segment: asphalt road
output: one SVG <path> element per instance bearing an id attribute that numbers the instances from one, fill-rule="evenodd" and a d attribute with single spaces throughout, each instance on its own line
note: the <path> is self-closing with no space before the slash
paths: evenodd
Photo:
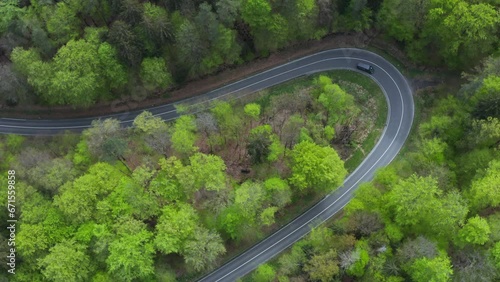
<path id="1" fill-rule="evenodd" d="M 414 113 L 414 106 L 411 89 L 407 81 L 397 69 L 383 58 L 371 52 L 359 49 L 346 48 L 325 51 L 301 58 L 228 85 L 194 98 L 187 99 L 176 103 L 198 105 L 216 99 L 231 98 L 237 98 L 301 76 L 334 69 L 348 69 L 357 71 L 356 64 L 362 62 L 374 66 L 376 72 L 372 75 L 360 72 L 370 77 L 381 86 L 388 103 L 388 114 L 386 126 L 378 142 L 370 153 L 355 171 L 350 174 L 339 189 L 329 195 L 285 226 L 262 241 L 216 270 L 204 277 L 199 281 L 234 281 L 238 278 L 243 276 L 282 251 L 304 236 L 315 226 L 322 223 L 338 212 L 348 203 L 359 184 L 371 180 L 376 169 L 387 165 L 394 159 L 403 145 L 411 129 Z M 142 110 L 126 112 L 101 117 L 57 120 L 27 120 L 0 118 L 0 133 L 12 133 L 26 135 L 52 135 L 66 130 L 79 131 L 89 127 L 92 120 L 99 118 L 116 118 L 125 126 L 130 126 L 134 119 Z M 155 115 L 167 120 L 175 119 L 178 115 L 173 103 L 147 109 Z"/>

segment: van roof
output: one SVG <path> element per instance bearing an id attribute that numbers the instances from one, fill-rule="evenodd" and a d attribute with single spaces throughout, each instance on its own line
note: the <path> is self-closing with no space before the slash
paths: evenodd
<path id="1" fill-rule="evenodd" d="M 358 66 L 361 67 L 368 69 L 370 68 L 370 66 L 366 64 L 362 63 L 358 63 Z"/>

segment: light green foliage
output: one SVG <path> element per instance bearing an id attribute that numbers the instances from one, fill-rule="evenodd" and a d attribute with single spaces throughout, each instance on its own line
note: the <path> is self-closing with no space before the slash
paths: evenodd
<path id="1" fill-rule="evenodd" d="M 325 126 L 324 130 L 324 134 L 327 140 L 330 141 L 335 137 L 335 131 L 334 127 L 333 127 L 329 125 L 328 125 L 326 126 Z"/>
<path id="2" fill-rule="evenodd" d="M 490 251 L 491 257 L 498 271 L 499 269 L 500 271 L 500 242 L 497 242 L 492 248 Z"/>
<path id="3" fill-rule="evenodd" d="M 106 199 L 98 203 L 97 207 L 98 211 L 98 217 L 105 218 L 110 218 L 117 219 L 122 216 L 133 216 L 138 219 L 145 220 L 158 215 L 160 211 L 160 208 L 155 198 L 152 194 L 145 191 L 144 186 L 136 182 L 136 180 L 127 177 L 123 177 L 120 183 Z M 138 171 L 141 169 L 136 169 L 134 173 Z"/>
<path id="4" fill-rule="evenodd" d="M 491 5 L 482 3 L 478 4 L 471 4 L 462 0 L 445 1 L 441 0 L 433 0 L 430 10 L 428 14 L 426 31 L 431 37 L 440 41 L 440 52 L 449 65 L 457 65 L 457 61 L 466 62 L 472 59 L 483 56 L 492 50 L 492 45 L 494 41 L 492 35 L 496 32 L 500 19 L 498 11 Z M 461 56 L 457 56 L 460 52 Z"/>
<path id="5" fill-rule="evenodd" d="M 451 276 L 453 273 L 453 271 L 450 260 L 446 255 L 442 255 L 432 259 L 425 258 L 421 258 L 416 260 L 411 267 L 411 271 L 410 275 L 413 281 L 418 282 L 443 282 L 450 281 Z"/>
<path id="6" fill-rule="evenodd" d="M 269 22 L 269 20 L 271 13 L 271 7 L 268 1 L 264 0 L 244 0 L 241 10 L 241 15 L 243 20 L 250 25 L 251 28 L 257 30 L 266 27 Z"/>
<path id="7" fill-rule="evenodd" d="M 265 53 L 270 50 L 275 50 L 283 45 L 287 42 L 289 34 L 288 31 L 288 22 L 281 14 L 273 14 L 271 11 L 271 6 L 267 0 L 244 0 L 241 10 L 242 19 L 250 26 L 251 30 L 257 50 Z"/>
<path id="8" fill-rule="evenodd" d="M 242 121 L 240 117 L 234 113 L 232 106 L 226 102 L 216 102 L 213 108 L 210 109 L 211 113 L 212 113 L 216 120 L 220 130 L 220 134 L 224 137 L 224 143 L 228 140 L 234 140 L 238 138 L 240 134 L 242 123 Z"/>
<path id="9" fill-rule="evenodd" d="M 254 103 L 250 103 L 245 105 L 244 110 L 245 114 L 249 116 L 252 120 L 258 120 L 259 116 L 261 112 L 261 108 L 259 104 Z"/>
<path id="10" fill-rule="evenodd" d="M 275 223 L 275 214 L 278 210 L 278 207 L 268 207 L 263 210 L 260 216 L 260 220 L 262 224 L 263 225 L 267 226 L 271 225 Z"/>
<path id="11" fill-rule="evenodd" d="M 296 0 L 295 3 L 295 7 L 293 7 L 293 13 L 289 16 L 288 20 L 290 28 L 289 29 L 289 37 L 295 39 L 301 40 L 308 39 L 319 39 L 324 36 L 329 28 L 325 26 L 317 26 L 318 22 L 318 16 L 319 10 L 317 4 L 315 0 Z"/>
<path id="12" fill-rule="evenodd" d="M 91 161 L 92 157 L 91 153 L 89 150 L 87 141 L 83 139 L 77 144 L 73 157 L 73 163 L 78 167 L 83 167 L 89 165 Z"/>
<path id="13" fill-rule="evenodd" d="M 384 0 L 382 3 L 378 16 L 378 24 L 385 29 L 390 36 L 396 38 L 397 40 L 412 43 L 415 37 L 421 32 L 425 22 L 425 18 L 430 8 L 430 4 L 431 0 Z"/>
<path id="14" fill-rule="evenodd" d="M 48 88 L 51 82 L 47 78 L 53 76 L 53 71 L 51 65 L 41 60 L 40 55 L 33 48 L 25 50 L 21 47 L 17 47 L 12 50 L 11 59 L 14 64 L 14 68 L 27 77 L 27 82 L 37 90 L 41 91 Z"/>
<path id="15" fill-rule="evenodd" d="M 459 232 L 458 236 L 461 242 L 467 244 L 475 244 L 482 245 L 488 241 L 491 231 L 487 221 L 485 219 L 478 216 L 468 219 L 468 221 Z"/>
<path id="16" fill-rule="evenodd" d="M 326 116 L 326 120 L 329 125 L 334 125 L 338 123 L 343 124 L 351 118 L 357 115 L 360 111 L 356 106 L 354 101 L 354 97 L 341 89 L 339 85 L 331 83 L 329 79 L 324 77 L 320 77 L 316 83 L 320 85 L 321 87 L 320 93 L 318 98 L 318 102 L 325 108 L 327 114 Z"/>
<path id="17" fill-rule="evenodd" d="M 194 234 L 198 221 L 198 215 L 192 206 L 184 203 L 174 204 L 168 205 L 164 208 L 156 226 L 156 236 L 154 241 L 156 248 L 164 254 L 177 253 L 181 253 L 186 243 Z"/>
<path id="18" fill-rule="evenodd" d="M 424 139 L 420 145 L 420 151 L 422 152 L 422 156 L 429 162 L 434 163 L 440 165 L 444 164 L 444 162 L 446 158 L 445 153 L 447 149 L 447 144 L 443 142 L 438 138 L 434 138 L 432 139 Z"/>
<path id="19" fill-rule="evenodd" d="M 324 226 L 320 226 L 312 229 L 308 236 L 306 240 L 307 244 L 311 246 L 314 253 L 317 254 L 326 253 L 331 247 L 330 243 L 335 239 L 332 230 Z"/>
<path id="20" fill-rule="evenodd" d="M 24 142 L 26 138 L 24 136 L 13 134 L 8 134 L 6 137 L 5 143 L 7 147 L 10 151 L 16 152 L 21 149 Z"/>
<path id="21" fill-rule="evenodd" d="M 195 145 L 197 137 L 196 132 L 196 127 L 195 120 L 193 116 L 183 115 L 175 121 L 175 122 L 171 139 L 173 149 L 182 156 L 187 157 L 199 149 Z"/>
<path id="22" fill-rule="evenodd" d="M 159 117 L 154 117 L 151 112 L 145 111 L 144 111 L 136 117 L 133 124 L 137 129 L 144 133 L 149 134 L 159 131 L 163 131 L 167 129 L 167 124 Z"/>
<path id="23" fill-rule="evenodd" d="M 39 260 L 39 264 L 42 268 L 42 272 L 46 279 L 57 282 L 76 281 L 88 281 L 92 269 L 90 257 L 86 252 L 86 246 L 80 244 L 73 241 L 64 241 L 51 248 L 49 254 L 42 259 Z"/>
<path id="24" fill-rule="evenodd" d="M 437 197 L 441 194 L 434 179 L 427 177 L 425 178 L 414 175 L 405 180 L 401 180 L 387 195 L 389 202 L 388 204 L 394 209 L 395 213 L 394 218 L 396 223 L 402 226 L 414 226 L 422 223 L 428 220 L 435 210 L 439 209 L 439 202 Z"/>
<path id="25" fill-rule="evenodd" d="M 270 200 L 271 204 L 277 206 L 278 208 L 282 208 L 291 202 L 292 192 L 287 182 L 277 177 L 273 177 L 268 179 L 264 182 L 264 187 L 266 191 L 267 197 Z"/>
<path id="26" fill-rule="evenodd" d="M 82 223 L 91 219 L 96 215 L 96 203 L 113 190 L 119 183 L 122 176 L 122 173 L 110 165 L 105 163 L 97 163 L 90 168 L 86 174 L 78 178 L 73 182 L 69 182 L 63 185 L 60 189 L 60 194 L 54 197 L 54 204 L 71 220 L 76 223 Z M 99 221 L 104 219 L 95 218 Z"/>
<path id="27" fill-rule="evenodd" d="M 330 147 L 322 147 L 306 141 L 298 144 L 294 147 L 291 153 L 292 157 L 292 175 L 289 182 L 302 191 L 307 188 L 311 188 L 326 191 L 331 191 L 336 189 L 342 182 L 347 173 L 344 167 L 343 162 L 339 157 L 336 151 Z"/>
<path id="28" fill-rule="evenodd" d="M 190 162 L 190 165 L 181 170 L 177 176 L 178 181 L 184 188 L 187 194 L 190 195 L 198 190 L 205 189 L 209 191 L 220 191 L 226 187 L 226 176 L 225 174 L 226 166 L 223 160 L 219 156 L 211 155 L 206 155 L 201 153 L 197 153 L 189 158 Z"/>
<path id="29" fill-rule="evenodd" d="M 260 210 L 265 199 L 265 192 L 262 184 L 257 182 L 247 181 L 235 189 L 235 196 L 234 203 L 237 208 L 240 209 L 240 217 L 244 218 L 250 223 L 254 223 L 256 218 L 257 212 Z"/>
<path id="30" fill-rule="evenodd" d="M 358 210 L 377 211 L 383 207 L 382 200 L 382 193 L 378 189 L 374 187 L 372 183 L 362 183 L 359 187 L 355 192 L 355 196 L 353 200 L 346 206 L 346 211 L 348 215 Z"/>
<path id="31" fill-rule="evenodd" d="M 130 218 L 129 220 L 123 222 L 119 222 L 120 227 L 117 233 L 117 237 L 109 245 L 109 255 L 106 260 L 110 273 L 117 279 L 123 281 L 133 281 L 137 279 L 144 279 L 151 276 L 154 272 L 154 262 L 153 260 L 155 252 L 152 241 L 153 234 L 147 230 L 145 224 Z"/>
<path id="32" fill-rule="evenodd" d="M 19 232 L 16 237 L 17 243 L 17 249 L 22 256 L 26 258 L 31 258 L 36 255 L 39 255 L 38 252 L 46 249 L 51 241 L 48 237 L 42 225 L 38 224 L 31 224 L 21 223 Z"/>
<path id="33" fill-rule="evenodd" d="M 244 236 L 241 232 L 242 227 L 249 223 L 244 216 L 241 215 L 241 212 L 237 205 L 232 205 L 225 209 L 222 213 L 219 219 L 219 228 L 225 232 L 233 239 L 239 239 Z"/>
<path id="34" fill-rule="evenodd" d="M 349 267 L 347 270 L 347 273 L 355 277 L 361 277 L 365 274 L 365 269 L 370 259 L 367 249 L 369 248 L 366 242 L 364 241 L 358 241 L 356 244 L 356 248 L 354 251 L 356 259 Z"/>
<path id="35" fill-rule="evenodd" d="M 327 252 L 323 254 L 314 255 L 304 267 L 304 271 L 308 274 L 311 279 L 315 281 L 318 280 L 324 282 L 334 281 L 334 277 L 339 274 L 340 270 L 338 264 L 336 250 L 332 249 Z"/>
<path id="36" fill-rule="evenodd" d="M 47 63 L 39 60 L 33 50 L 26 51 L 17 48 L 12 56 L 14 63 L 19 67 L 20 71 L 28 77 L 28 81 L 48 104 L 70 104 L 82 106 L 89 106 L 98 99 L 108 96 L 111 90 L 123 86 L 127 80 L 125 71 L 116 58 L 116 52 L 112 46 L 107 43 L 100 43 L 90 39 L 72 40 L 59 49 L 52 62 Z"/>
<path id="37" fill-rule="evenodd" d="M 500 161 L 493 160 L 489 165 L 483 177 L 480 178 L 473 181 L 471 186 L 470 195 L 472 205 L 477 208 L 482 208 L 490 206 L 495 207 L 500 206 Z"/>
<path id="38" fill-rule="evenodd" d="M 440 200 L 440 204 L 441 208 L 435 210 L 433 215 L 435 219 L 432 222 L 433 230 L 435 230 L 437 234 L 450 238 L 452 234 L 456 234 L 459 226 L 462 226 L 469 211 L 468 206 L 465 200 L 458 191 L 451 191 L 444 196 Z"/>
<path id="39" fill-rule="evenodd" d="M 170 86 L 173 82 L 172 77 L 167 67 L 164 58 L 144 58 L 141 64 L 141 69 L 140 73 L 141 79 L 145 87 L 150 90 L 161 90 L 166 88 Z"/>
<path id="40" fill-rule="evenodd" d="M 149 189 L 158 199 L 161 203 L 178 201 L 185 198 L 185 194 L 177 178 L 176 177 L 184 168 L 180 160 L 178 160 L 175 156 L 167 159 L 160 159 L 159 163 L 161 170 L 154 179 L 152 179 L 150 184 Z"/>
<path id="41" fill-rule="evenodd" d="M 272 266 L 268 264 L 262 264 L 257 268 L 252 276 L 252 281 L 259 282 L 266 282 L 273 281 L 276 275 L 276 273 Z"/>
<path id="42" fill-rule="evenodd" d="M 188 241 L 185 245 L 183 252 L 185 261 L 188 266 L 196 271 L 201 271 L 213 266 L 218 256 L 226 252 L 223 242 L 219 234 L 214 231 L 198 227 L 194 232 L 194 236 L 192 240 Z"/>
<path id="43" fill-rule="evenodd" d="M 268 161 L 276 161 L 284 154 L 285 150 L 285 148 L 276 135 L 272 134 L 271 137 L 272 142 L 269 147 L 270 152 L 267 158 Z"/>

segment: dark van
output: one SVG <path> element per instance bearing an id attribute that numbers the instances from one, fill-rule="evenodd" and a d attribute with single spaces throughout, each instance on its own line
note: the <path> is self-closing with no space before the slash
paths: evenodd
<path id="1" fill-rule="evenodd" d="M 367 72 L 371 74 L 375 73 L 374 72 L 374 70 L 373 66 L 362 63 L 358 63 L 357 65 L 357 69 Z"/>

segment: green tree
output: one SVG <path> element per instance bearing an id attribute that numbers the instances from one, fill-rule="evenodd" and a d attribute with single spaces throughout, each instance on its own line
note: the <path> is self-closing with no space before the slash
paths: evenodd
<path id="1" fill-rule="evenodd" d="M 441 207 L 437 197 L 441 194 L 434 179 L 429 177 L 420 177 L 413 175 L 409 178 L 401 181 L 387 194 L 388 204 L 394 211 L 394 216 L 395 222 L 401 226 L 410 226 L 414 227 L 421 224 L 424 224 L 429 221 L 431 216 Z"/>
<path id="2" fill-rule="evenodd" d="M 284 208 L 287 204 L 291 203 L 292 192 L 287 182 L 284 180 L 277 177 L 271 177 L 264 182 L 264 187 L 266 191 L 267 197 L 272 205 L 279 207 L 277 208 Z"/>
<path id="3" fill-rule="evenodd" d="M 481 86 L 477 90 L 471 98 L 471 104 L 473 108 L 472 114 L 476 117 L 481 119 L 496 118 L 500 118 L 500 108 L 498 105 L 498 93 L 500 90 L 500 75 L 490 75 L 482 80 Z"/>
<path id="4" fill-rule="evenodd" d="M 19 6 L 19 2 L 16 0 L 7 0 L 3 2 L 2 6 L 0 6 L 0 35 L 7 31 L 8 26 L 18 17 L 22 15 L 24 13 L 23 9 Z"/>
<path id="5" fill-rule="evenodd" d="M 60 188 L 60 194 L 54 197 L 54 204 L 72 221 L 76 223 L 82 223 L 95 217 L 96 213 L 96 202 L 100 200 L 118 186 L 119 182 L 123 175 L 119 170 L 106 163 L 97 163 L 90 168 L 86 174 L 78 178 L 73 182 L 68 182 Z M 97 222 L 104 219 L 96 218 Z"/>
<path id="6" fill-rule="evenodd" d="M 80 32 L 80 21 L 76 13 L 67 3 L 63 2 L 58 2 L 55 9 L 47 9 L 47 12 L 51 13 L 47 20 L 46 24 L 49 34 L 56 38 L 57 42 L 62 45 L 72 39 L 76 39 Z"/>
<path id="7" fill-rule="evenodd" d="M 500 268 L 500 242 L 496 242 L 495 244 L 490 251 L 491 256 L 495 265 L 498 271 Z"/>
<path id="8" fill-rule="evenodd" d="M 249 116 L 252 120 L 258 120 L 259 116 L 261 112 L 261 108 L 259 104 L 254 103 L 250 103 L 245 105 L 244 110 L 245 114 Z"/>
<path id="9" fill-rule="evenodd" d="M 240 117 L 234 113 L 233 108 L 228 102 L 222 102 L 218 101 L 210 110 L 217 122 L 221 135 L 224 140 L 224 144 L 229 140 L 236 140 L 239 138 L 242 125 L 242 121 Z"/>
<path id="10" fill-rule="evenodd" d="M 90 256 L 85 252 L 86 246 L 80 244 L 73 241 L 63 241 L 50 248 L 50 253 L 38 262 L 42 269 L 41 271 L 47 280 L 54 281 L 88 281 L 92 268 Z"/>
<path id="11" fill-rule="evenodd" d="M 436 40 L 440 43 L 439 52 L 448 64 L 455 67 L 462 65 L 466 65 L 491 52 L 494 42 L 492 35 L 496 32 L 500 19 L 498 12 L 493 6 L 484 3 L 474 4 L 470 4 L 466 1 L 460 0 L 447 1 L 439 0 L 433 0 L 427 19 L 427 24 L 424 33 L 428 40 Z"/>
<path id="12" fill-rule="evenodd" d="M 313 280 L 318 280 L 324 282 L 334 281 L 335 276 L 337 276 L 340 272 L 338 264 L 337 255 L 336 250 L 332 249 L 324 254 L 319 254 L 312 256 L 308 263 L 304 266 L 304 270 L 309 276 Z"/>
<path id="13" fill-rule="evenodd" d="M 452 266 L 449 259 L 446 255 L 442 255 L 432 259 L 425 258 L 421 258 L 416 260 L 411 267 L 410 275 L 413 281 L 418 282 L 444 282 L 449 281 L 453 272 Z"/>
<path id="14" fill-rule="evenodd" d="M 185 167 L 185 169 L 181 170 L 177 176 L 180 183 L 184 188 L 188 195 L 202 189 L 209 191 L 220 191 L 226 187 L 226 166 L 223 160 L 219 156 L 202 154 L 203 153 L 196 153 L 189 158 L 190 162 L 190 165 Z"/>
<path id="15" fill-rule="evenodd" d="M 334 125 L 338 123 L 343 124 L 348 121 L 353 117 L 357 115 L 360 111 L 356 106 L 354 102 L 354 97 L 341 89 L 339 85 L 335 84 L 331 83 L 327 83 L 324 85 L 322 85 L 322 90 L 318 97 L 318 101 L 326 110 L 327 114 L 326 118 L 326 122 L 330 125 Z M 322 80 L 321 76 L 319 79 Z"/>
<path id="16" fill-rule="evenodd" d="M 398 0 L 384 0 L 378 13 L 378 19 L 377 23 L 392 37 L 400 41 L 403 41 L 409 44 L 413 44 L 414 40 L 420 35 L 426 22 L 426 17 L 430 8 L 431 0 L 412 0 L 408 1 Z"/>
<path id="17" fill-rule="evenodd" d="M 198 221 L 198 216 L 195 210 L 190 205 L 183 203 L 179 203 L 177 204 L 167 205 L 163 210 L 156 226 L 156 236 L 154 240 L 155 245 L 158 250 L 165 254 L 176 253 L 181 253 L 184 249 L 186 243 L 194 234 Z"/>
<path id="18" fill-rule="evenodd" d="M 458 234 L 459 239 L 461 243 L 470 244 L 475 244 L 482 245 L 488 241 L 491 231 L 487 221 L 485 219 L 478 216 L 468 219 L 467 223 L 463 227 Z"/>
<path id="19" fill-rule="evenodd" d="M 173 83 L 172 78 L 169 72 L 164 59 L 160 58 L 144 58 L 141 64 L 141 69 L 140 76 L 141 74 L 141 79 L 146 88 L 152 90 L 157 90 L 164 89 L 168 87 Z"/>
<path id="20" fill-rule="evenodd" d="M 183 252 L 185 261 L 188 266 L 196 271 L 202 271 L 213 266 L 216 261 L 217 257 L 225 253 L 226 251 L 221 238 L 219 234 L 214 231 L 199 227 L 195 229 L 193 239 L 186 243 Z"/>
<path id="21" fill-rule="evenodd" d="M 483 177 L 477 179 L 473 181 L 471 186 L 470 193 L 470 197 L 472 205 L 477 208 L 482 208 L 490 206 L 492 207 L 496 207 L 500 205 L 500 180 L 498 176 L 500 173 L 500 161 L 495 160 L 490 162 L 488 167 Z"/>
<path id="22" fill-rule="evenodd" d="M 167 124 L 159 117 L 157 117 L 153 116 L 151 112 L 147 111 L 143 111 L 142 113 L 137 116 L 134 120 L 133 124 L 135 128 L 144 133 L 149 134 L 156 132 L 156 131 L 165 130 L 167 129 Z"/>
<path id="23" fill-rule="evenodd" d="M 252 280 L 258 282 L 264 282 L 273 281 L 276 276 L 276 273 L 272 266 L 268 264 L 262 264 L 257 268 L 252 276 Z"/>
<path id="24" fill-rule="evenodd" d="M 145 279 L 152 276 L 154 272 L 154 256 L 155 252 L 152 241 L 153 234 L 147 230 L 144 223 L 131 219 L 118 223 L 120 226 L 117 232 L 117 236 L 109 245 L 109 255 L 106 260 L 110 272 L 113 276 L 122 281 L 132 281 L 138 279 Z"/>
<path id="25" fill-rule="evenodd" d="M 121 129 L 120 123 L 118 120 L 110 118 L 105 120 L 96 120 L 92 121 L 91 127 L 85 130 L 82 134 L 86 143 L 89 153 L 96 157 L 101 158 L 105 155 L 106 150 L 105 146 L 107 141 L 113 138 L 121 138 L 123 132 Z M 110 149 L 109 145 L 113 145 L 108 143 L 108 150 Z M 80 148 L 83 150 L 86 148 Z M 107 152 L 111 152 L 109 150 Z"/>
<path id="26" fill-rule="evenodd" d="M 171 140 L 173 149 L 182 156 L 186 157 L 190 155 L 199 149 L 195 146 L 195 142 L 197 138 L 196 131 L 196 126 L 194 117 L 192 116 L 183 115 L 176 120 L 173 129 Z"/>
<path id="27" fill-rule="evenodd" d="M 275 214 L 278 210 L 278 208 L 276 207 L 266 207 L 262 212 L 260 216 L 260 220 L 262 224 L 263 225 L 267 226 L 271 225 L 275 223 Z"/>
<path id="28" fill-rule="evenodd" d="M 240 216 L 246 220 L 251 224 L 255 223 L 256 216 L 258 212 L 262 207 L 262 205 L 265 199 L 265 192 L 263 187 L 261 183 L 249 181 L 248 180 L 235 189 L 235 194 L 234 203 L 236 208 L 240 209 Z"/>
<path id="29" fill-rule="evenodd" d="M 335 150 L 329 147 L 322 147 L 310 142 L 302 142 L 294 146 L 291 154 L 292 162 L 292 175 L 290 178 L 289 182 L 301 190 L 307 188 L 311 188 L 326 191 L 332 191 L 341 185 L 347 173 L 342 161 Z"/>

